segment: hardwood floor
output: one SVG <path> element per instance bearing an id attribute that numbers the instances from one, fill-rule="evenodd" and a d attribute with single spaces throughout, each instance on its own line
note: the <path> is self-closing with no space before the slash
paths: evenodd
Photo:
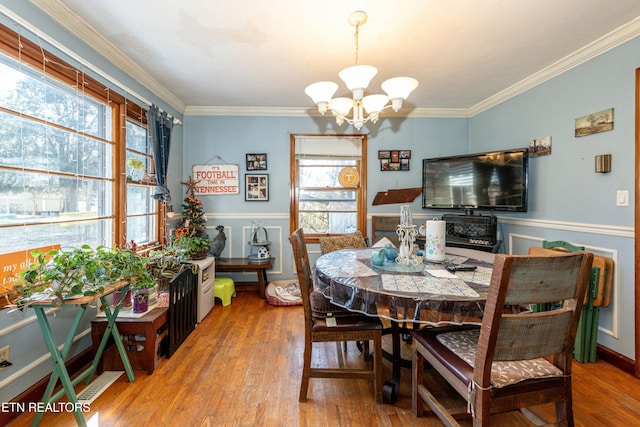
<path id="1" fill-rule="evenodd" d="M 377 405 L 373 398 L 373 385 L 366 380 L 311 379 L 307 403 L 298 403 L 303 344 L 302 307 L 272 307 L 259 297 L 257 292 L 239 292 L 230 305 L 222 308 L 218 300 L 212 311 L 171 358 L 163 361 L 150 377 L 143 371 L 136 371 L 136 381 L 130 384 L 124 375 L 97 399 L 85 415 L 86 420 L 98 418 L 100 427 L 141 425 L 176 426 L 318 426 L 442 426 L 430 411 L 424 418 L 416 418 L 411 411 L 410 369 L 403 369 L 400 396 L 395 405 Z M 574 362 L 574 413 L 577 426 L 633 426 L 640 420 L 640 380 L 605 363 L 581 364 Z M 70 413 L 45 413 L 42 426 L 71 426 L 76 424 Z M 336 361 L 336 346 L 332 343 L 314 348 L 314 362 Z M 494 416 L 492 425 L 499 426 L 529 425 L 519 413 Z M 344 363 L 354 365 L 364 363 L 354 344 L 350 342 Z M 30 425 L 34 415 L 26 412 L 9 425 L 15 427 Z M 535 409 L 552 420 L 553 408 L 548 405 Z M 384 361 L 384 376 L 390 378 L 390 364 Z M 446 386 L 437 386 L 437 381 L 428 378 L 437 388 L 447 391 Z"/>

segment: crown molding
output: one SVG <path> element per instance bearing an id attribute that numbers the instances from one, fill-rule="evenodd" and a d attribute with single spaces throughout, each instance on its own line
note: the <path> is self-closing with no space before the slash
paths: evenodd
<path id="1" fill-rule="evenodd" d="M 304 107 L 276 107 L 224 106 L 187 106 L 184 111 L 184 116 L 268 116 L 291 117 L 322 117 L 316 108 Z M 390 113 L 388 117 L 403 117 L 414 118 L 437 117 L 450 117 L 465 118 L 469 117 L 469 110 L 463 109 L 414 108 L 414 109 L 401 110 L 396 113 Z M 332 117 L 328 113 L 326 117 Z"/>
<path id="2" fill-rule="evenodd" d="M 154 78 L 78 16 L 57 0 L 28 0 L 81 40 L 87 44 L 175 109 L 186 115 L 299 117 L 320 116 L 315 108 L 303 107 L 265 107 L 231 106 L 186 106 L 183 101 L 170 92 Z M 427 117 L 470 118 L 498 105 L 598 56 L 640 35 L 640 16 L 593 42 L 505 89 L 483 100 L 470 108 L 415 108 L 388 115 L 392 117 L 427 118 Z"/>
<path id="3" fill-rule="evenodd" d="M 161 84 L 141 67 L 134 62 L 120 50 L 106 39 L 84 20 L 57 0 L 28 0 L 40 9 L 68 31 L 93 49 L 160 98 L 181 113 L 185 110 L 185 103 Z M 139 100 L 151 103 L 143 98 Z"/>
<path id="4" fill-rule="evenodd" d="M 469 117 L 472 117 L 529 90 L 538 85 L 564 73 L 640 35 L 640 16 L 634 19 L 591 43 L 511 86 L 495 94 L 475 105 L 469 109 Z"/>

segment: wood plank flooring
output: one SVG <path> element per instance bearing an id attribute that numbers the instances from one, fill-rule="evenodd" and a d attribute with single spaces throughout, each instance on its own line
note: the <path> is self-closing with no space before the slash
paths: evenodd
<path id="1" fill-rule="evenodd" d="M 410 369 L 403 369 L 400 396 L 395 405 L 377 405 L 373 399 L 372 384 L 366 380 L 311 379 L 307 403 L 298 403 L 303 345 L 302 307 L 272 307 L 259 297 L 257 292 L 239 292 L 230 305 L 222 308 L 218 300 L 212 311 L 171 358 L 163 361 L 150 377 L 143 371 L 136 371 L 136 382 L 128 383 L 125 374 L 94 402 L 85 417 L 103 427 L 147 425 L 166 426 L 275 426 L 323 427 L 328 426 L 442 426 L 431 412 L 418 420 L 411 411 Z M 633 426 L 640 420 L 640 380 L 605 363 L 581 364 L 574 362 L 574 413 L 577 426 Z M 314 363 L 337 363 L 336 346 L 332 343 L 318 345 L 314 351 Z M 76 420 L 68 413 L 45 413 L 41 426 L 74 426 Z M 529 425 L 519 413 L 494 416 L 492 426 L 508 426 Z M 350 342 L 344 364 L 355 366 L 364 363 L 354 344 Z M 26 412 L 11 423 L 12 427 L 29 426 L 34 415 Z M 553 407 L 547 405 L 535 409 L 553 421 Z M 446 392 L 448 388 L 430 377 L 431 384 Z M 384 374 L 387 379 L 391 374 L 390 364 L 384 361 Z"/>

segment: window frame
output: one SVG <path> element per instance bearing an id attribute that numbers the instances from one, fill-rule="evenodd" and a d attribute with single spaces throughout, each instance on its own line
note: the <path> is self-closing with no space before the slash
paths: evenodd
<path id="1" fill-rule="evenodd" d="M 110 221 L 110 233 L 103 237 L 112 247 L 125 247 L 128 240 L 126 234 L 126 205 L 127 191 L 126 168 L 127 149 L 126 142 L 126 124 L 128 120 L 147 127 L 146 104 L 142 106 L 126 97 L 126 89 L 118 87 L 115 84 L 108 86 L 89 74 L 97 75 L 92 71 L 87 71 L 80 65 L 73 65 L 57 56 L 41 45 L 40 39 L 19 25 L 18 33 L 3 23 L 0 23 L 0 53 L 17 62 L 27 75 L 33 70 L 39 75 L 43 75 L 54 85 L 63 85 L 65 88 L 97 101 L 107 106 L 107 115 L 111 115 L 111 136 L 107 139 L 101 139 L 111 154 L 111 176 L 98 179 L 107 183 L 109 191 L 113 196 L 105 203 L 110 204 L 110 215 L 91 218 L 97 221 Z M 154 236 L 150 236 L 151 243 L 138 248 L 138 251 L 144 251 L 166 243 L 166 205 L 156 200 L 157 206 Z M 153 169 L 152 150 L 148 145 L 150 164 Z M 1 227 L 8 229 L 17 225 L 8 224 Z M 1 109 L 13 114 L 12 110 L 8 110 L 0 105 Z M 38 221 L 25 226 L 38 225 Z M 6 170 L 16 169 L 9 167 L 2 167 Z M 0 289 L 0 295 L 7 293 Z M 35 121 L 46 122 L 36 118 Z M 66 242 L 59 242 L 64 246 Z M 0 251 L 0 255 L 7 253 Z"/>
<path id="2" fill-rule="evenodd" d="M 299 226 L 299 207 L 300 203 L 299 199 L 300 167 L 299 161 L 296 157 L 296 137 L 303 137 L 344 138 L 360 138 L 362 142 L 361 151 L 361 158 L 357 163 L 357 167 L 360 177 L 358 185 L 352 189 L 356 190 L 357 228 L 364 236 L 367 236 L 367 144 L 368 138 L 366 134 L 290 134 L 290 234 L 294 232 Z M 305 233 L 305 242 L 318 245 L 320 237 L 341 235 L 337 233 Z"/>

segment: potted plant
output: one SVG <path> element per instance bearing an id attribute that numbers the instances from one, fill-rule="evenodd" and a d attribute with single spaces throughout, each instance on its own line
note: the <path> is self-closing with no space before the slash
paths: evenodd
<path id="1" fill-rule="evenodd" d="M 206 257 L 210 247 L 210 239 L 207 237 L 192 236 L 185 234 L 180 235 L 176 235 L 175 245 L 179 248 L 183 249 L 187 259 L 196 260 L 207 258 Z"/>
<path id="2" fill-rule="evenodd" d="M 64 300 L 80 296 L 94 296 L 104 292 L 105 286 L 123 281 L 128 281 L 132 283 L 149 281 L 150 276 L 146 267 L 148 262 L 145 258 L 128 249 L 108 249 L 101 246 L 94 249 L 88 245 L 84 245 L 79 248 L 60 250 L 54 250 L 44 253 L 38 250 L 31 252 L 34 260 L 29 266 L 21 271 L 17 283 L 17 288 L 20 294 L 14 303 L 21 308 L 34 301 L 42 299 L 50 299 L 54 305 L 61 305 Z"/>
<path id="3" fill-rule="evenodd" d="M 168 289 L 168 283 L 188 266 L 185 262 L 186 258 L 184 250 L 173 245 L 169 245 L 161 249 L 149 251 L 149 261 L 148 268 L 150 275 L 158 281 L 158 292 Z"/>
<path id="4" fill-rule="evenodd" d="M 176 235 L 174 243 L 174 246 L 184 251 L 186 258 L 194 260 L 206 258 L 211 246 L 211 239 L 205 236 L 199 236 L 189 233 L 189 229 L 185 227 L 176 229 Z"/>
<path id="5" fill-rule="evenodd" d="M 129 157 L 127 160 L 127 164 L 128 168 L 129 168 L 135 172 L 136 172 L 144 170 L 144 164 L 141 159 L 140 159 L 136 157 Z M 131 174 L 127 174 L 127 180 L 133 180 L 133 176 Z"/>

